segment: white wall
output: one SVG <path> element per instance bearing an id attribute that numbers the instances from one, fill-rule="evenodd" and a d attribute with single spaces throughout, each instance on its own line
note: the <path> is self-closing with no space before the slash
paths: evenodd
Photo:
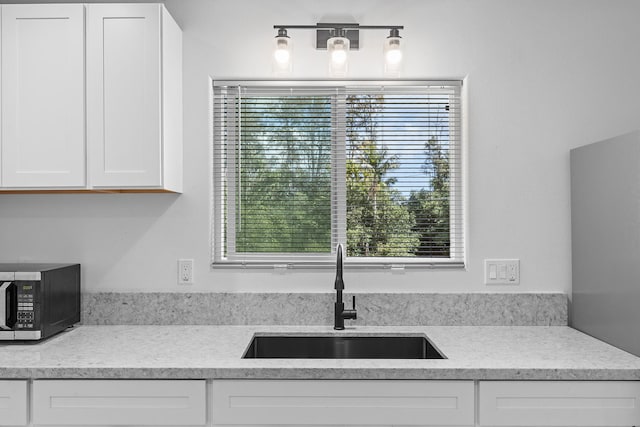
<path id="1" fill-rule="evenodd" d="M 468 266 L 466 271 L 346 272 L 345 282 L 348 291 L 485 292 L 571 291 L 569 167 L 569 149 L 640 128 L 640 25 L 640 2 L 612 0 L 204 0 L 166 0 L 166 5 L 184 30 L 184 96 L 185 186 L 183 195 L 0 195 L 0 260 L 74 261 L 82 263 L 85 291 L 331 291 L 334 272 L 210 271 L 209 222 L 210 162 L 208 78 L 272 78 L 270 58 L 274 24 L 305 24 L 349 18 L 368 25 L 393 24 L 407 27 L 401 34 L 406 42 L 405 78 L 467 78 L 468 102 Z M 382 78 L 381 45 L 386 32 L 362 32 L 362 50 L 352 56 L 350 78 Z M 326 78 L 325 54 L 311 49 L 313 32 L 289 32 L 295 39 L 295 78 Z M 517 287 L 488 287 L 483 284 L 483 258 L 521 258 L 521 285 Z M 195 286 L 176 286 L 176 259 L 195 258 Z"/>

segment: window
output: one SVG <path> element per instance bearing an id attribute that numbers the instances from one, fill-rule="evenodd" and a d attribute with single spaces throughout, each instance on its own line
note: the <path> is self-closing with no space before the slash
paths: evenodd
<path id="1" fill-rule="evenodd" d="M 344 243 L 348 264 L 391 266 L 462 266 L 464 258 L 462 210 L 460 82 L 350 82 L 304 82 L 213 82 L 213 163 L 214 179 L 212 228 L 213 266 L 311 266 L 334 265 L 336 243 Z"/>

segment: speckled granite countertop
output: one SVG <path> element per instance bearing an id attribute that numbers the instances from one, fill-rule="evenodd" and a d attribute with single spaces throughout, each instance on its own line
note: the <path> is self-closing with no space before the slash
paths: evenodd
<path id="1" fill-rule="evenodd" d="M 0 343 L 0 378 L 184 378 L 366 379 L 384 379 L 597 380 L 640 380 L 640 359 L 568 327 L 435 326 L 431 327 L 355 327 L 338 333 L 325 326 L 81 326 L 44 342 L 35 344 Z M 444 360 L 326 360 L 240 359 L 254 333 L 323 334 L 426 334 L 448 359 Z"/>

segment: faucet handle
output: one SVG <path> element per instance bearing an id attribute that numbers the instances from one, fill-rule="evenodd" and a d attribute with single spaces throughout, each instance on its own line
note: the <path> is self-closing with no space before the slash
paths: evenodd
<path id="1" fill-rule="evenodd" d="M 350 310 L 344 310 L 345 318 L 350 319 L 357 319 L 356 302 L 355 303 L 356 298 L 354 294 L 352 297 L 352 309 Z"/>

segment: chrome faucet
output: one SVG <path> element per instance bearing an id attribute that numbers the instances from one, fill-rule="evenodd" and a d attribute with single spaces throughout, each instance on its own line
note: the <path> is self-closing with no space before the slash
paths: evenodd
<path id="1" fill-rule="evenodd" d="M 343 245 L 338 243 L 336 252 L 337 252 L 336 276 L 335 283 L 336 294 L 335 311 L 335 316 L 334 329 L 339 330 L 344 330 L 344 319 L 357 319 L 357 314 L 355 306 L 355 294 L 353 297 L 353 308 L 350 310 L 345 310 L 342 293 L 344 289 L 343 272 Z"/>

